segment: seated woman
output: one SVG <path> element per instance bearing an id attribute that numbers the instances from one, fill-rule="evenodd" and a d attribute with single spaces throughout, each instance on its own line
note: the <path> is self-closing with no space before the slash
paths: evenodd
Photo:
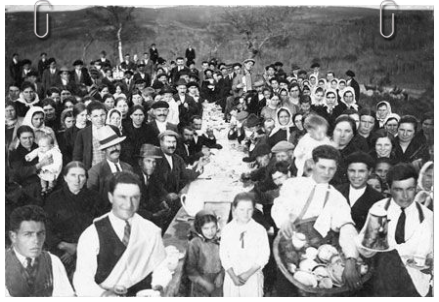
<path id="1" fill-rule="evenodd" d="M 285 107 L 282 107 L 277 110 L 275 118 L 275 127 L 269 135 L 267 143 L 272 147 L 280 141 L 285 140 L 289 141 L 295 138 L 290 136 L 294 128 L 294 124 L 291 113 L 289 109 Z"/>
<path id="2" fill-rule="evenodd" d="M 10 175 L 10 180 L 17 183 L 23 187 L 24 193 L 36 199 L 40 203 L 42 203 L 41 196 L 40 180 L 38 176 L 38 172 L 42 166 L 52 163 L 50 159 L 46 159 L 39 163 L 37 158 L 28 162 L 25 158 L 27 154 L 28 154 L 39 147 L 35 142 L 34 130 L 30 126 L 21 125 L 17 131 L 17 136 L 19 143 L 18 147 L 10 153 L 9 159 Z"/>
<path id="3" fill-rule="evenodd" d="M 105 202 L 97 192 L 87 189 L 85 185 L 87 179 L 85 167 L 82 162 L 74 161 L 66 165 L 63 172 L 64 183 L 62 188 L 52 193 L 47 200 L 44 208 L 48 216 L 48 221 L 46 227 L 46 242 L 50 252 L 58 256 L 63 263 L 71 280 L 75 269 L 76 255 L 76 248 L 79 237 L 86 228 L 93 223 L 93 219 L 102 215 L 101 211 Z"/>

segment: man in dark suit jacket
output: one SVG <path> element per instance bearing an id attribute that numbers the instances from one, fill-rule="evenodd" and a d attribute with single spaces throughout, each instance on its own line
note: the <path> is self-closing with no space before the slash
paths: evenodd
<path id="1" fill-rule="evenodd" d="M 355 98 L 357 102 L 358 103 L 360 99 L 360 88 L 359 83 L 353 78 L 355 77 L 355 73 L 353 71 L 349 70 L 346 72 L 347 78 L 347 85 L 352 87 L 354 89 L 355 93 Z"/>
<path id="2" fill-rule="evenodd" d="M 40 79 L 42 78 L 44 70 L 49 67 L 48 66 L 47 53 L 43 52 L 40 56 L 40 60 L 38 62 L 38 74 Z"/>
<path id="3" fill-rule="evenodd" d="M 64 90 L 68 90 L 71 94 L 76 95 L 77 95 L 79 91 L 79 87 L 72 78 L 71 75 L 71 71 L 66 67 L 64 66 L 60 68 L 59 72 L 59 76 L 55 84 L 55 85 L 60 91 Z"/>
<path id="4" fill-rule="evenodd" d="M 382 195 L 367 184 L 368 178 L 374 166 L 374 162 L 370 155 L 361 151 L 359 152 L 355 152 L 348 156 L 346 160 L 347 164 L 347 172 L 349 183 L 340 185 L 337 188 L 343 195 L 349 203 L 351 207 L 351 215 L 356 227 L 359 232 L 362 229 L 366 221 L 369 210 L 374 203 L 384 198 L 384 196 Z"/>
<path id="5" fill-rule="evenodd" d="M 138 168 L 135 168 L 135 172 L 139 177 L 141 181 L 141 199 L 137 213 L 144 218 L 153 222 L 158 226 L 162 227 L 163 222 L 174 217 L 169 217 L 170 209 L 166 201 L 167 197 L 167 193 L 164 189 L 162 185 L 158 180 L 157 174 L 155 173 L 157 160 L 162 158 L 163 155 L 159 147 L 149 144 L 143 144 L 138 155 L 135 156 L 138 158 Z"/>
<path id="6" fill-rule="evenodd" d="M 190 73 L 190 69 L 186 66 L 184 66 L 184 58 L 182 57 L 178 57 L 176 60 L 176 62 L 177 66 L 171 69 L 170 74 L 171 83 L 174 84 L 180 79 L 180 75 L 183 70 L 188 74 Z"/>
<path id="7" fill-rule="evenodd" d="M 43 72 L 42 83 L 44 91 L 46 91 L 50 88 L 57 85 L 56 84 L 59 78 L 58 73 L 59 71 L 57 67 L 56 60 L 53 58 L 49 58 L 47 62 L 48 66 L 49 67 Z"/>
<path id="8" fill-rule="evenodd" d="M 87 170 L 91 168 L 92 166 L 104 160 L 105 156 L 104 152 L 98 149 L 100 145 L 97 139 L 97 131 L 105 125 L 107 110 L 104 104 L 98 101 L 92 101 L 87 107 L 87 112 L 88 118 L 91 122 L 93 124 L 79 131 L 76 138 L 73 151 L 73 160 L 83 162 Z M 114 126 L 110 126 L 116 133 L 119 137 L 120 133 L 118 128 Z"/>
<path id="9" fill-rule="evenodd" d="M 150 107 L 153 109 L 153 113 L 155 118 L 155 120 L 147 124 L 148 129 L 149 137 L 145 139 L 146 143 L 158 146 L 160 145 L 158 137 L 160 133 L 164 132 L 166 130 L 171 130 L 178 133 L 177 126 L 166 121 L 169 111 L 169 104 L 164 101 L 157 101 Z"/>
<path id="10" fill-rule="evenodd" d="M 185 56 L 187 60 L 188 63 L 195 60 L 196 56 L 195 50 L 192 47 L 188 46 L 190 47 L 186 49 Z M 189 66 L 189 64 L 186 65 Z"/>
<path id="11" fill-rule="evenodd" d="M 102 65 L 100 65 L 104 68 L 110 68 L 111 70 L 111 64 L 110 59 L 109 61 L 106 57 L 106 53 L 105 51 L 101 51 L 100 55 L 100 59 L 97 61 L 100 61 Z"/>
<path id="12" fill-rule="evenodd" d="M 86 86 L 90 86 L 92 84 L 90 76 L 88 72 L 87 68 L 84 67 L 84 63 L 80 60 L 76 60 L 73 64 L 74 68 L 73 75 L 73 80 L 76 85 L 79 86 L 84 83 Z"/>
<path id="13" fill-rule="evenodd" d="M 159 54 L 155 44 L 152 44 L 150 50 L 149 48 L 150 58 L 154 63 L 155 64 L 156 64 L 159 57 Z"/>
<path id="14" fill-rule="evenodd" d="M 150 74 L 146 73 L 145 69 L 146 67 L 146 66 L 142 61 L 139 65 L 138 63 L 138 71 L 134 74 L 133 79 L 135 83 L 138 80 L 143 80 L 146 82 L 145 87 L 150 87 L 151 85 L 151 79 Z"/>
<path id="15" fill-rule="evenodd" d="M 126 70 L 124 73 L 124 78 L 122 81 L 124 88 L 127 93 L 127 97 L 130 97 L 133 89 L 135 85 L 135 82 L 133 78 L 133 71 L 129 70 Z"/>
<path id="16" fill-rule="evenodd" d="M 144 70 L 144 72 L 148 74 L 151 78 L 153 74 L 155 69 L 155 64 L 151 58 L 150 60 L 149 53 L 145 52 L 143 55 L 143 59 L 139 61 L 139 64 L 143 64 L 145 65 Z M 139 65 L 138 66 L 139 68 Z"/>
<path id="17" fill-rule="evenodd" d="M 16 53 L 14 53 L 10 62 L 9 61 L 9 66 L 10 76 L 12 80 L 12 83 L 18 86 L 19 86 L 19 81 L 21 66 L 19 59 L 19 55 Z"/>
<path id="18" fill-rule="evenodd" d="M 197 115 L 201 114 L 199 107 L 197 103 L 191 96 L 187 94 L 187 87 L 185 81 L 178 81 L 176 84 L 178 93 L 174 95 L 174 99 L 179 105 L 179 118 L 180 122 L 179 126 L 181 127 L 190 124 L 190 119 L 193 115 Z"/>
<path id="19" fill-rule="evenodd" d="M 130 60 L 130 54 L 125 54 L 125 59 L 120 65 L 121 69 L 124 71 L 130 70 L 133 71 L 135 70 L 137 66 L 136 65 L 133 61 Z"/>
<path id="20" fill-rule="evenodd" d="M 103 199 L 104 200 L 108 201 L 109 184 L 111 179 L 115 173 L 124 171 L 133 172 L 133 168 L 128 164 L 119 160 L 121 149 L 121 142 L 126 138 L 117 136 L 110 126 L 104 126 L 98 130 L 99 141 L 101 145 L 99 149 L 105 152 L 105 159 L 99 163 L 91 167 L 88 173 L 87 188 L 99 192 Z M 102 212 L 108 211 L 111 207 L 109 201 L 104 205 L 102 205 Z"/>

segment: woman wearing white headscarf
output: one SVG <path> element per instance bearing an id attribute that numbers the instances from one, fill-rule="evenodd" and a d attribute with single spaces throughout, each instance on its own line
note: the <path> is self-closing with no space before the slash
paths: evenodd
<path id="1" fill-rule="evenodd" d="M 398 134 L 398 126 L 400 118 L 400 116 L 399 115 L 395 113 L 390 113 L 385 119 L 383 125 L 385 130 L 389 133 L 396 137 Z"/>
<path id="2" fill-rule="evenodd" d="M 392 109 L 390 103 L 386 101 L 380 101 L 376 106 L 376 119 L 377 119 L 379 123 L 379 127 L 381 128 L 384 126 L 386 118 L 391 114 L 392 114 Z"/>
<path id="3" fill-rule="evenodd" d="M 343 94 L 343 98 L 342 96 L 341 102 L 345 104 L 347 108 L 345 109 L 353 109 L 357 111 L 359 111 L 361 108 L 362 107 L 357 104 L 355 92 L 353 88 L 349 86 L 345 88 L 345 92 Z"/>
<path id="4" fill-rule="evenodd" d="M 419 202 L 428 208 L 433 211 L 433 185 L 434 165 L 433 161 L 427 161 L 423 166 L 420 171 L 418 179 L 418 192 L 415 197 L 415 201 Z"/>
<path id="5" fill-rule="evenodd" d="M 58 145 L 54 131 L 49 127 L 45 126 L 44 122 L 45 116 L 44 110 L 38 106 L 33 106 L 35 107 L 30 107 L 25 116 L 22 125 L 30 126 L 33 130 L 35 135 L 35 143 L 38 144 L 40 139 L 44 135 L 48 135 L 52 137 L 54 145 L 58 147 Z"/>
<path id="6" fill-rule="evenodd" d="M 337 90 L 338 94 L 337 95 L 339 103 L 343 97 L 343 95 L 345 91 L 347 86 L 346 81 L 345 79 L 339 79 L 338 84 L 338 88 Z"/>
<path id="7" fill-rule="evenodd" d="M 287 107 L 282 107 L 277 110 L 275 118 L 275 128 L 271 132 L 268 139 L 268 144 L 272 147 L 278 143 L 278 142 L 283 140 L 290 141 L 294 139 L 291 135 L 291 133 L 294 129 L 294 122 L 292 118 L 292 115 L 290 111 Z"/>
<path id="8" fill-rule="evenodd" d="M 342 114 L 347 108 L 345 104 L 337 101 L 337 91 L 334 89 L 329 88 L 325 93 L 324 104 L 323 110 L 317 111 L 316 112 L 323 117 L 328 121 L 330 125 L 334 124 L 336 118 Z"/>

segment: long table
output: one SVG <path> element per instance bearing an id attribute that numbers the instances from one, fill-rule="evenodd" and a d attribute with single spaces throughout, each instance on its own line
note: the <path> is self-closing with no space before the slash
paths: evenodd
<path id="1" fill-rule="evenodd" d="M 248 171 L 248 167 L 242 160 L 244 153 L 238 150 L 236 142 L 227 140 L 226 135 L 224 133 L 216 133 L 217 141 L 224 147 L 215 154 L 211 156 L 211 162 L 206 166 L 203 174 L 197 179 L 192 182 L 180 192 L 180 196 L 186 193 L 188 204 L 192 201 L 201 199 L 204 203 L 204 209 L 212 210 L 219 219 L 219 229 L 223 229 L 229 218 L 231 203 L 235 195 L 244 190 L 242 183 L 239 180 L 241 173 Z M 173 245 L 182 253 L 186 256 L 186 252 L 188 247 L 188 234 L 193 222 L 193 217 L 189 216 L 183 206 L 181 207 L 168 228 L 163 238 L 165 246 Z M 185 256 L 179 262 L 172 279 L 164 291 L 164 296 L 173 297 L 181 295 L 180 288 L 184 271 Z"/>

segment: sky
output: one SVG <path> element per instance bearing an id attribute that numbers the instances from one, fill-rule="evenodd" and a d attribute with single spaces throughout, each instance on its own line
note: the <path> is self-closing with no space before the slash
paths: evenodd
<path id="1" fill-rule="evenodd" d="M 119 5 L 123 3 L 128 6 L 139 6 L 155 8 L 174 6 L 178 4 L 189 5 L 206 5 L 212 2 L 210 2 L 195 0 L 186 0 L 182 3 L 174 0 L 160 0 L 161 6 L 155 5 L 138 5 L 141 3 L 139 0 L 135 1 L 131 0 L 108 0 L 104 1 L 100 0 L 78 0 L 74 3 L 85 5 L 65 5 L 59 0 L 48 1 L 53 5 L 53 11 L 58 11 L 79 10 L 94 5 Z M 378 0 L 376 1 L 356 0 L 354 6 L 352 0 L 331 0 L 331 6 L 353 6 L 378 9 L 382 1 Z M 10 12 L 19 11 L 33 11 L 35 2 L 27 0 L 28 1 L 20 0 L 5 0 L 5 6 Z M 297 1 L 293 2 L 285 0 L 271 0 L 269 5 L 312 5 L 327 6 L 329 2 L 320 0 L 315 0 Z M 399 5 L 399 9 L 433 9 L 433 1 L 417 1 L 418 5 L 416 6 L 412 5 L 414 1 L 405 1 L 399 0 L 395 2 Z M 222 0 L 220 5 L 253 5 L 258 4 L 253 0 Z M 48 5 L 43 5 L 38 9 L 41 11 L 49 11 Z M 389 4 L 388 9 L 394 8 Z M 7 5 L 12 4 L 20 4 L 18 5 Z M 93 5 L 89 5 L 91 1 Z M 376 5 L 369 5 L 372 3 Z"/>

